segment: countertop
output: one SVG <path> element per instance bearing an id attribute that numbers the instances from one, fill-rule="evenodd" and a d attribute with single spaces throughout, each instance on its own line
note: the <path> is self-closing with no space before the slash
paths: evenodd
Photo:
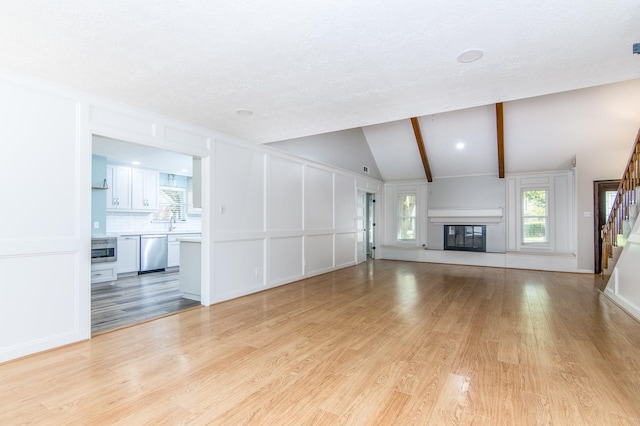
<path id="1" fill-rule="evenodd" d="M 182 235 L 197 234 L 201 234 L 201 231 L 193 230 L 189 231 L 177 230 L 172 231 L 156 231 L 130 232 L 126 232 L 111 234 L 119 237 L 126 236 L 152 235 Z"/>
<path id="2" fill-rule="evenodd" d="M 181 237 L 177 239 L 177 240 L 181 242 L 197 243 L 201 243 L 201 238 L 199 237 Z"/>

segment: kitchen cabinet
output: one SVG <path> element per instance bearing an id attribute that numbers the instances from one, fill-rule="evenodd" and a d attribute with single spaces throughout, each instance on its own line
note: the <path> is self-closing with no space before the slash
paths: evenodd
<path id="1" fill-rule="evenodd" d="M 140 269 L 140 235 L 125 235 L 118 237 L 117 262 L 117 268 L 118 274 L 137 273 Z"/>
<path id="2" fill-rule="evenodd" d="M 131 168 L 122 166 L 107 165 L 107 181 L 108 185 L 107 194 L 107 210 L 131 210 Z"/>
<path id="3" fill-rule="evenodd" d="M 200 238 L 202 234 L 198 233 L 190 233 L 186 234 L 168 234 L 168 260 L 167 267 L 176 267 L 180 266 L 180 238 Z"/>
<path id="4" fill-rule="evenodd" d="M 201 242 L 200 238 L 185 238 L 179 241 L 181 246 L 180 251 L 180 262 L 182 265 L 179 274 L 179 288 L 183 297 L 192 300 L 201 301 Z"/>
<path id="5" fill-rule="evenodd" d="M 99 283 L 104 282 L 113 281 L 117 279 L 117 262 L 106 262 L 104 263 L 95 263 L 91 265 L 91 283 Z"/>
<path id="6" fill-rule="evenodd" d="M 167 267 L 175 267 L 179 266 L 180 244 L 179 240 L 177 240 L 177 236 L 173 235 L 168 235 L 168 256 Z"/>
<path id="7" fill-rule="evenodd" d="M 144 210 L 155 211 L 158 209 L 158 191 L 159 173 L 156 171 L 132 168 L 131 188 L 132 200 L 131 208 L 133 210 L 146 211 Z"/>
<path id="8" fill-rule="evenodd" d="M 158 171 L 147 170 L 115 165 L 107 165 L 107 181 L 108 185 L 107 194 L 107 210 L 156 211 L 158 208 L 158 197 L 159 175 Z"/>

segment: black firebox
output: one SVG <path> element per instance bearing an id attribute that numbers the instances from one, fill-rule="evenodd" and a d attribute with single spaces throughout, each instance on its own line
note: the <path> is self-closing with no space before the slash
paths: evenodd
<path id="1" fill-rule="evenodd" d="M 486 252 L 486 225 L 444 225 L 444 250 L 450 250 L 465 251 Z"/>

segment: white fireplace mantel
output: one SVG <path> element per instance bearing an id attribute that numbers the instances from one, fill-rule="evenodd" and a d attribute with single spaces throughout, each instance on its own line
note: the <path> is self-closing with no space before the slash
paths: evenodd
<path id="1" fill-rule="evenodd" d="M 471 209 L 459 209 L 455 208 L 443 209 L 428 209 L 427 213 L 430 221 L 433 223 L 446 224 L 464 224 L 468 225 L 473 224 L 479 224 L 500 223 L 503 219 L 503 208 L 499 207 L 497 208 Z"/>

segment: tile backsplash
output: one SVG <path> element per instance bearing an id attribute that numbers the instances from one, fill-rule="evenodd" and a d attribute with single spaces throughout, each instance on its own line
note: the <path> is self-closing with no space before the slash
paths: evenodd
<path id="1" fill-rule="evenodd" d="M 107 212 L 106 223 L 106 229 L 107 233 L 114 233 L 118 234 L 129 233 L 161 233 L 166 232 L 169 226 L 168 222 L 152 222 L 153 213 L 114 212 Z M 201 232 L 201 216 L 187 216 L 187 220 L 182 222 L 178 221 L 175 225 L 174 231 L 192 231 Z"/>

